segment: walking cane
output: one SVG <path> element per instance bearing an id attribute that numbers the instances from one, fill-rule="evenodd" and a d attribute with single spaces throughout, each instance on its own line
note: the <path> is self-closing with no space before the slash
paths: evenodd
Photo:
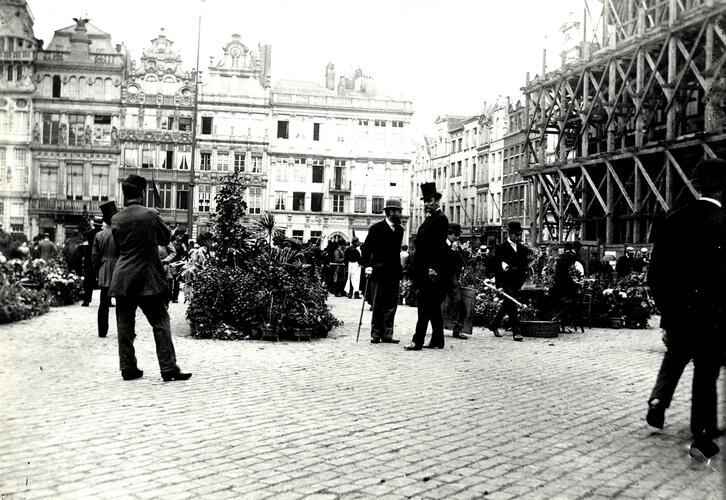
<path id="1" fill-rule="evenodd" d="M 370 276 L 366 276 L 366 283 L 365 283 L 363 299 L 362 304 L 358 329 L 356 338 L 356 342 L 358 342 L 361 328 L 362 324 L 362 319 L 366 302 L 367 291 L 369 282 L 370 280 Z"/>
<path id="2" fill-rule="evenodd" d="M 510 300 L 520 307 L 524 308 L 528 307 L 524 304 L 523 304 L 513 297 L 505 292 L 488 283 L 484 280 L 483 285 L 492 290 Z"/>

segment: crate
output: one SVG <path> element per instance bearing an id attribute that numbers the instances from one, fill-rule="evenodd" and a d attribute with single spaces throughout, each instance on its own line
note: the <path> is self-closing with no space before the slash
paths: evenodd
<path id="1" fill-rule="evenodd" d="M 561 325 L 559 321 L 536 321 L 518 321 L 519 332 L 525 337 L 546 338 L 553 338 L 558 337 Z"/>

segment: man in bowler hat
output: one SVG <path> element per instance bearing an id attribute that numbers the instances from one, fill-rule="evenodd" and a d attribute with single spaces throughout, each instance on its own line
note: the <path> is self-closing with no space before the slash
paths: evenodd
<path id="1" fill-rule="evenodd" d="M 526 280 L 527 262 L 527 255 L 525 247 L 521 244 L 522 226 L 518 221 L 509 221 L 508 226 L 508 239 L 498 246 L 495 253 L 494 269 L 496 286 L 512 297 L 516 296 Z M 499 329 L 504 316 L 508 315 L 513 330 L 513 341 L 523 341 L 523 337 L 520 333 L 517 322 L 518 306 L 512 301 L 505 297 L 497 313 L 488 327 L 497 337 L 501 337 Z"/>
<path id="2" fill-rule="evenodd" d="M 669 406 L 679 380 L 687 364 L 692 360 L 694 364 L 690 424 L 693 440 L 690 450 L 691 456 L 708 460 L 720 452 L 714 440 L 720 433 L 717 427 L 717 394 L 716 385 L 720 368 L 719 354 L 723 355 L 726 330 L 726 218 L 723 205 L 726 188 L 726 160 L 710 159 L 700 162 L 694 169 L 693 184 L 701 197 L 687 206 L 669 213 L 656 232 L 648 274 L 648 282 L 657 306 L 661 313 L 661 326 L 665 332 L 664 339 L 666 349 L 654 388 L 651 392 L 646 420 L 652 427 L 663 428 L 665 411 Z M 694 256 L 684 257 L 681 248 L 684 241 L 693 242 L 696 248 Z"/>
<path id="3" fill-rule="evenodd" d="M 168 291 L 166 276 L 159 255 L 158 246 L 170 244 L 171 232 L 156 211 L 142 206 L 143 195 L 146 189 L 146 179 L 132 173 L 122 184 L 125 208 L 111 218 L 111 230 L 119 255 L 111 281 L 109 293 L 116 298 L 116 310 L 120 365 L 123 380 L 131 380 L 142 377 L 143 371 L 138 369 L 134 347 L 136 310 L 139 306 L 153 329 L 156 351 L 163 381 L 188 380 L 192 373 L 182 373 L 176 363 L 176 357 L 171 335 L 169 316 L 166 308 Z"/>
<path id="4" fill-rule="evenodd" d="M 400 200 L 388 199 L 384 207 L 385 219 L 372 225 L 362 246 L 362 259 L 366 275 L 370 280 L 372 302 L 371 343 L 399 343 L 398 339 L 393 338 L 394 321 L 398 303 L 399 284 L 402 277 L 402 270 L 400 262 L 400 249 L 404 231 L 401 222 L 402 205 Z"/>
<path id="5" fill-rule="evenodd" d="M 449 223 L 440 206 L 441 193 L 437 191 L 435 183 L 431 182 L 421 184 L 422 199 L 426 214 L 426 218 L 419 228 L 414 242 L 415 254 L 412 267 L 411 277 L 419 292 L 417 303 L 418 318 L 412 342 L 403 348 L 408 351 L 418 351 L 425 347 L 442 349 L 444 344 L 443 319 L 441 305 L 445 296 L 447 279 L 445 263 L 448 251 L 448 247 L 446 243 Z M 429 321 L 432 327 L 432 336 L 429 344 L 423 345 Z"/>
<path id="6" fill-rule="evenodd" d="M 106 337 L 108 330 L 108 318 L 111 301 L 109 294 L 109 289 L 117 257 L 117 251 L 115 243 L 113 239 L 111 228 L 111 219 L 118 211 L 114 201 L 109 201 L 98 205 L 102 212 L 103 228 L 100 232 L 96 233 L 93 243 L 92 252 L 92 258 L 93 268 L 98 280 L 98 285 L 100 289 L 100 303 L 97 315 L 98 331 L 98 337 Z"/>

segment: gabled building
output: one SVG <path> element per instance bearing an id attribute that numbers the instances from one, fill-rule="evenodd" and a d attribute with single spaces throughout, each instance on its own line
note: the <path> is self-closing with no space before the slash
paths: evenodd
<path id="1" fill-rule="evenodd" d="M 28 185 L 29 205 L 29 228 L 25 233 L 30 236 L 45 232 L 52 234 L 57 241 L 62 241 L 66 235 L 75 231 L 85 210 L 98 213 L 98 202 L 117 198 L 116 183 L 121 150 L 119 135 L 121 107 L 121 88 L 126 68 L 126 56 L 121 45 L 113 45 L 111 36 L 89 23 L 87 19 L 75 19 L 75 24 L 56 31 L 47 48 L 37 52 L 35 66 L 31 148 L 32 164 Z"/>

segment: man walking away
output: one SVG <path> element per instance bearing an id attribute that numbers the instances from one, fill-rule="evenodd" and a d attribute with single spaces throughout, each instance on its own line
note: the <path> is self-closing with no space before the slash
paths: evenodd
<path id="1" fill-rule="evenodd" d="M 58 252 L 58 248 L 56 244 L 49 239 L 49 233 L 44 233 L 43 238 L 38 244 L 39 250 L 39 256 L 46 261 L 53 260 L 57 256 Z"/>
<path id="2" fill-rule="evenodd" d="M 115 243 L 113 239 L 111 228 L 111 217 L 117 213 L 117 208 L 114 201 L 109 201 L 99 205 L 103 215 L 103 229 L 95 235 L 92 251 L 92 256 L 93 268 L 98 278 L 98 284 L 100 288 L 100 302 L 97 315 L 98 331 L 98 337 L 106 337 L 108 330 L 108 323 L 109 309 L 111 302 L 109 294 L 109 289 L 116 261 L 117 251 Z"/>
<path id="3" fill-rule="evenodd" d="M 509 221 L 508 226 L 508 239 L 497 247 L 495 255 L 495 274 L 496 286 L 509 295 L 515 298 L 526 280 L 527 260 L 526 248 L 521 244 L 522 226 L 518 221 Z M 502 336 L 498 330 L 505 315 L 509 315 L 509 320 L 512 326 L 513 340 L 518 341 L 523 341 L 523 337 L 519 332 L 519 326 L 517 322 L 518 307 L 513 301 L 504 298 L 498 311 L 488 328 L 498 337 Z"/>
<path id="4" fill-rule="evenodd" d="M 441 194 L 437 191 L 435 182 L 421 184 L 422 200 L 424 204 L 424 209 L 427 215 L 418 230 L 414 244 L 416 252 L 413 262 L 412 279 L 419 292 L 417 303 L 418 318 L 412 342 L 403 348 L 408 351 L 418 351 L 425 347 L 444 349 L 443 319 L 441 305 L 446 293 L 446 287 L 447 277 L 445 273 L 445 261 L 448 250 L 446 242 L 449 224 L 440 207 Z M 432 329 L 432 336 L 429 344 L 424 346 L 425 335 L 430 321 Z"/>
<path id="5" fill-rule="evenodd" d="M 661 313 L 661 326 L 665 331 L 666 351 L 650 398 L 646 420 L 652 427 L 663 428 L 665 411 L 669 406 L 680 377 L 686 365 L 692 360 L 694 365 L 690 424 L 693 440 L 690 450 L 691 456 L 707 460 L 719 453 L 719 448 L 713 441 L 719 434 L 717 427 L 717 398 L 716 383 L 720 369 L 719 354 L 722 354 L 726 325 L 726 219 L 722 204 L 726 187 L 726 161 L 719 159 L 701 161 L 694 169 L 693 185 L 701 195 L 698 200 L 683 208 L 671 212 L 657 231 L 651 257 L 648 279 L 656 304 Z M 681 250 L 683 241 L 695 242 L 698 256 L 684 257 Z"/>
<path id="6" fill-rule="evenodd" d="M 360 299 L 360 294 L 359 287 L 361 275 L 361 262 L 362 258 L 360 248 L 359 250 L 360 242 L 357 237 L 353 237 L 351 241 L 351 246 L 346 249 L 344 253 L 344 259 L 348 269 L 348 273 L 344 292 L 349 298 Z"/>
<path id="7" fill-rule="evenodd" d="M 371 226 L 362 248 L 362 261 L 365 268 L 365 274 L 370 280 L 369 284 L 372 300 L 371 343 L 399 343 L 398 339 L 393 338 L 394 321 L 398 303 L 399 286 L 402 273 L 399 254 L 404 231 L 401 222 L 402 205 L 400 200 L 391 199 L 386 201 L 384 208 L 385 219 Z"/>
<path id="8" fill-rule="evenodd" d="M 453 330 L 453 337 L 460 339 L 469 339 L 462 332 L 463 323 L 465 319 L 466 311 L 463 301 L 461 285 L 459 279 L 461 273 L 469 258 L 468 252 L 462 248 L 459 242 L 459 237 L 461 233 L 461 226 L 457 223 L 450 223 L 448 229 L 447 244 L 449 248 L 447 256 L 447 274 L 449 277 L 447 287 L 447 295 L 449 302 L 448 315 L 454 321 Z"/>
<path id="9" fill-rule="evenodd" d="M 138 369 L 133 343 L 135 336 L 135 322 L 136 308 L 140 307 L 153 329 L 156 351 L 163 381 L 188 380 L 192 373 L 182 373 L 177 365 L 166 304 L 168 287 L 158 250 L 158 245 L 167 245 L 170 241 L 170 232 L 157 212 L 142 206 L 143 194 L 146 189 L 146 179 L 132 173 L 122 184 L 125 208 L 112 217 L 112 233 L 119 255 L 110 286 L 110 295 L 117 298 L 116 308 L 120 364 L 123 380 L 139 379 L 144 373 Z"/>

